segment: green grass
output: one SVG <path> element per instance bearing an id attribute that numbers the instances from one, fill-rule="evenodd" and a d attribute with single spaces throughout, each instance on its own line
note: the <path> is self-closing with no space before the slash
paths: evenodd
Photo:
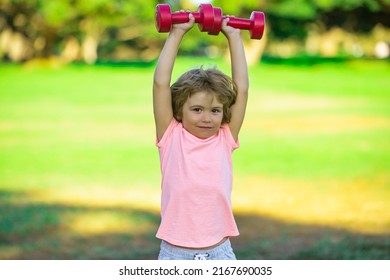
<path id="1" fill-rule="evenodd" d="M 153 151 L 150 147 L 153 142 L 152 132 L 145 129 L 145 125 L 150 126 L 153 120 L 147 105 L 150 101 L 150 72 L 143 73 L 137 69 L 126 71 L 107 68 L 75 67 L 53 71 L 47 70 L 31 71 L 13 67 L 1 68 L 2 72 L 1 116 L 2 123 L 5 128 L 1 132 L 2 146 L 7 148 L 1 150 L 1 183 L 7 185 L 15 185 L 15 177 L 21 180 L 17 187 L 23 187 L 31 183 L 59 187 L 63 177 L 67 179 L 82 177 L 98 181 L 108 177 L 122 181 L 123 177 L 128 179 L 141 176 L 147 177 L 150 161 L 155 162 Z M 40 177 L 38 182 L 23 182 L 24 179 Z M 135 167 L 146 165 L 141 169 Z"/>
<path id="2" fill-rule="evenodd" d="M 151 94 L 153 65 L 139 67 L 132 65 L 119 67 L 74 65 L 54 69 L 25 67 L 17 65 L 1 65 L 0 74 L 0 258 L 32 259 L 37 258 L 123 258 L 128 259 L 155 258 L 159 243 L 154 237 L 159 219 L 160 170 L 155 140 Z M 232 199 L 242 237 L 233 240 L 238 258 L 297 259 L 301 258 L 360 259 L 390 259 L 387 245 L 382 248 L 377 244 L 389 244 L 390 216 L 387 205 L 390 200 L 390 64 L 384 61 L 357 61 L 304 65 L 282 64 L 260 64 L 250 69 L 250 96 L 246 119 L 240 135 L 241 146 L 234 154 L 235 185 Z M 198 58 L 179 58 L 173 78 L 189 67 L 200 65 Z M 216 63 L 222 70 L 229 71 L 229 66 L 225 61 L 205 59 L 204 65 Z M 124 250 L 126 242 L 133 250 Z"/>

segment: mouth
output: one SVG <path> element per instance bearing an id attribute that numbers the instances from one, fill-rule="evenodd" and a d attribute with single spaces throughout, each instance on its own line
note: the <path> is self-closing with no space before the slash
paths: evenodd
<path id="1" fill-rule="evenodd" d="M 205 130 L 211 130 L 212 128 L 213 127 L 203 126 L 198 126 L 198 128 Z"/>

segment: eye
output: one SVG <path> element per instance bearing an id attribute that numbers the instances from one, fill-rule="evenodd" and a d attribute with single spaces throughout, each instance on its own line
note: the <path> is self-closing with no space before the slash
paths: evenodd
<path id="1" fill-rule="evenodd" d="M 202 111 L 202 109 L 200 108 L 194 108 L 192 109 L 193 111 L 198 113 Z"/>
<path id="2" fill-rule="evenodd" d="M 221 113 L 221 110 L 219 109 L 212 109 L 212 113 L 217 113 L 215 114 L 220 113 Z"/>

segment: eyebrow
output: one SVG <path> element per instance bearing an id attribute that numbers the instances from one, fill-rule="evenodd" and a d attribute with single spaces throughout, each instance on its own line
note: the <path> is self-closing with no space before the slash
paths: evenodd
<path id="1" fill-rule="evenodd" d="M 204 108 L 204 106 L 200 105 L 193 105 L 189 107 L 191 108 L 189 109 L 194 108 Z M 214 109 L 223 109 L 223 107 L 221 106 L 215 106 L 210 108 Z"/>

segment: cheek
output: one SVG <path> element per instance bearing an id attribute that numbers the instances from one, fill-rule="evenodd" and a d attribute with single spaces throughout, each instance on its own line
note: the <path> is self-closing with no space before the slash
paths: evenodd
<path id="1" fill-rule="evenodd" d="M 184 124 L 182 125 L 187 124 L 185 125 L 193 123 L 197 121 L 194 115 L 189 112 L 183 112 L 182 116 L 181 117 L 181 122 Z"/>
<path id="2" fill-rule="evenodd" d="M 216 122 L 222 123 L 223 119 L 223 114 L 221 114 L 215 117 Z"/>

